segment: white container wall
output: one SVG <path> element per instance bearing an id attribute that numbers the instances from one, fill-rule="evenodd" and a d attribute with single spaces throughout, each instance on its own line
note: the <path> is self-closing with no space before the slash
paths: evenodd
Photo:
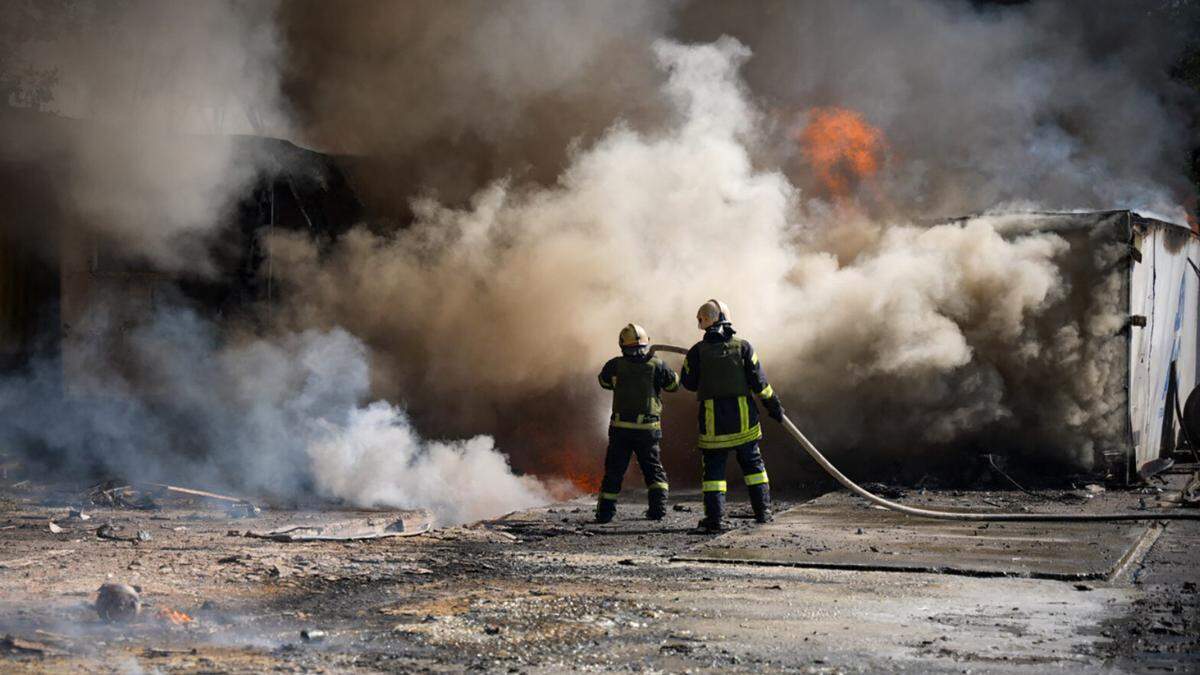
<path id="1" fill-rule="evenodd" d="M 1164 438 L 1163 432 L 1179 435 L 1176 406 L 1181 407 L 1197 381 L 1198 292 L 1200 288 L 1200 277 L 1189 262 L 1200 263 L 1200 241 L 1189 229 L 1155 220 L 1141 219 L 1131 214 L 1132 244 L 1141 253 L 1141 260 L 1132 262 L 1130 269 L 1130 313 L 1135 319 L 1129 331 L 1129 414 L 1131 433 L 1131 474 L 1159 456 L 1163 450 L 1175 448 L 1176 437 Z M 1175 392 L 1171 388 L 1173 370 L 1178 380 Z"/>

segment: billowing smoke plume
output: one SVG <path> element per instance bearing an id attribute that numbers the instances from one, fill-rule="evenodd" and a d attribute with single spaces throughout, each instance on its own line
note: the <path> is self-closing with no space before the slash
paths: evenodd
<path id="1" fill-rule="evenodd" d="M 655 67 L 650 45 L 669 28 L 672 3 L 642 1 L 565 3 L 548 0 L 463 0 L 447 3 L 400 3 L 378 0 L 357 3 L 353 11 L 319 0 L 288 3 L 281 8 L 281 21 L 290 46 L 286 83 L 304 139 L 324 149 L 354 155 L 363 166 L 355 175 L 359 189 L 381 212 L 405 212 L 410 199 L 421 190 L 435 190 L 444 198 L 463 202 L 490 180 L 510 173 L 551 182 L 565 165 L 573 141 L 594 138 L 620 117 L 654 120 L 661 74 Z"/>
<path id="2" fill-rule="evenodd" d="M 884 132 L 893 161 L 877 188 L 894 201 L 890 206 L 908 217 L 954 216 L 986 210 L 1010 201 L 1045 208 L 1105 209 L 1120 206 L 1160 213 L 1182 223 L 1179 204 L 1191 190 L 1184 171 L 1188 142 L 1196 132 L 1186 127 L 1196 97 L 1167 76 L 1195 30 L 1198 8 L 1195 3 L 1035 2 L 1003 7 L 982 2 L 763 2 L 755 13 L 729 3 L 693 2 L 681 12 L 677 31 L 693 40 L 713 40 L 723 34 L 736 35 L 756 52 L 744 70 L 749 88 L 770 105 L 784 129 L 794 129 L 814 106 L 837 106 L 857 111 Z M 804 157 L 792 156 L 790 175 L 799 185 L 811 186 Z"/>
<path id="3" fill-rule="evenodd" d="M 884 132 L 893 160 L 874 188 L 892 199 L 885 210 L 908 217 L 955 216 L 1013 202 L 1050 208 L 1111 208 L 1116 204 L 1175 215 L 1188 187 L 1183 172 L 1193 97 L 1167 76 L 1196 23 L 1195 3 L 1035 2 L 1014 6 L 951 0 L 848 2 L 767 0 L 749 8 L 736 3 L 695 0 L 672 5 L 658 2 L 596 2 L 582 8 L 549 2 L 361 3 L 350 13 L 320 2 L 287 4 L 281 16 L 290 45 L 286 85 L 305 133 L 319 147 L 362 155 L 388 171 L 360 176 L 367 193 L 387 203 L 433 189 L 456 205 L 490 180 L 510 176 L 552 184 L 568 162 L 572 139 L 587 145 L 618 119 L 649 130 L 670 120 L 651 46 L 661 36 L 690 45 L 733 36 L 755 53 L 743 69 L 748 90 L 768 116 L 761 127 L 767 143 L 754 149 L 755 161 L 784 167 L 789 179 L 812 199 L 812 169 L 790 139 L 815 107 L 836 106 L 855 110 Z"/>
<path id="4" fill-rule="evenodd" d="M 785 396 L 800 404 L 801 418 L 820 422 L 820 437 L 892 451 L 946 443 L 1013 414 L 1006 407 L 1004 381 L 996 369 L 973 358 L 982 346 L 1018 353 L 1029 322 L 1065 292 L 1055 259 L 1066 251 L 1066 243 L 1054 235 L 1026 234 L 1007 240 L 984 221 L 927 228 L 889 227 L 849 265 L 841 266 L 833 255 L 808 249 L 812 233 L 795 188 L 780 171 L 756 169 L 752 156 L 761 120 L 737 73 L 750 53 L 740 42 L 730 39 L 695 47 L 660 41 L 655 51 L 669 77 L 664 90 L 678 116 L 665 131 L 642 133 L 618 124 L 576 156 L 553 188 L 517 187 L 503 180 L 480 193 L 468 209 L 451 209 L 427 200 L 415 203 L 416 222 L 390 238 L 354 231 L 324 260 L 302 236 L 278 236 L 272 245 L 295 302 L 293 320 L 302 325 L 329 320 L 365 337 L 381 354 L 396 355 L 394 387 L 427 393 L 426 401 L 453 401 L 458 420 L 505 424 L 489 414 L 494 408 L 520 413 L 530 392 L 592 383 L 591 373 L 612 351 L 613 328 L 637 320 L 663 341 L 691 343 L 697 299 L 720 296 L 734 306 L 736 325 L 758 345 Z M 869 437 L 886 413 L 890 435 L 883 440 Z M 550 413 L 545 422 L 577 426 L 579 421 Z M 587 416 L 598 431 L 603 415 Z"/>
<path id="5" fill-rule="evenodd" d="M 1090 305 L 1108 292 L 1116 249 L 1091 247 L 991 215 L 934 225 L 923 218 L 1008 209 L 1139 209 L 1179 219 L 1190 192 L 1180 177 L 1188 98 L 1165 75 L 1191 17 L 1184 2 L 1145 16 L 1133 5 L 1035 4 L 1001 8 L 930 2 L 686 3 L 362 3 L 347 9 L 330 3 L 132 5 L 131 26 L 152 15 L 182 27 L 144 43 L 213 49 L 171 71 L 161 57 L 138 60 L 119 50 L 78 62 L 156 64 L 132 91 L 167 92 L 165 102 L 233 91 L 224 105 L 161 104 L 151 94 L 132 119 L 190 119 L 189 135 L 150 124 L 96 145 L 64 142 L 70 207 L 129 255 L 150 257 L 161 267 L 201 274 L 222 211 L 259 169 L 221 150 L 231 126 L 209 125 L 240 109 L 254 132 L 281 134 L 334 154 L 376 218 L 327 245 L 305 233 L 276 231 L 265 239 L 283 302 L 253 336 L 207 341 L 199 351 L 222 365 L 212 373 L 173 372 L 154 344 L 187 345 L 190 331 L 152 331 L 132 351 L 151 389 L 114 397 L 140 421 L 123 426 L 118 412 L 81 419 L 80 428 L 109 428 L 112 449 L 174 459 L 185 446 L 217 475 L 280 476 L 280 490 L 312 481 L 316 490 L 375 503 L 442 505 L 441 479 L 454 471 L 458 494 L 478 497 L 477 505 L 439 507 L 454 520 L 542 499 L 540 488 L 510 475 L 486 438 L 449 444 L 420 441 L 405 417 L 382 398 L 401 405 L 426 434 L 458 438 L 494 433 L 517 467 L 552 474 L 567 464 L 598 464 L 606 404 L 593 379 L 625 322 L 642 322 L 657 341 L 693 342 L 695 306 L 711 296 L 730 302 L 738 331 L 755 343 L 784 402 L 827 448 L 896 457 L 1012 443 L 1082 466 L 1113 439 L 1121 371 L 1110 338 L 1123 320 Z M 192 374 L 255 411 L 250 422 L 229 423 L 230 409 L 150 404 Z M 499 472 L 504 486 L 470 490 L 472 470 Z M 216 447 L 285 446 L 260 460 Z M 681 395 L 668 408 L 668 428 L 693 414 Z M 186 429 L 195 437 L 168 450 L 150 449 Z M 327 370 L 306 355 L 329 352 L 345 367 Z M 207 396 L 202 389 L 181 389 L 181 400 Z M 52 444 L 86 446 L 83 439 L 49 439 Z M 260 367 L 267 391 L 249 386 Z"/>
<path id="6" fill-rule="evenodd" d="M 72 294 L 46 303 L 61 312 L 62 355 L 53 348 L 19 373 L 0 378 L 0 445 L 60 460 L 67 469 L 91 468 L 109 475 L 231 488 L 283 499 L 309 490 L 355 504 L 430 508 L 444 523 L 471 520 L 547 500 L 544 484 L 515 476 L 485 435 L 463 441 L 427 442 L 414 430 L 400 406 L 370 399 L 369 372 L 362 342 L 339 329 L 254 335 L 228 317 L 222 326 L 192 310 L 170 287 L 165 272 L 183 278 L 216 276 L 213 253 L 227 246 L 233 212 L 268 171 L 278 170 L 238 134 L 287 136 L 289 121 L 280 96 L 281 46 L 273 3 L 154 1 L 112 3 L 12 3 L 4 12 L 13 22 L 0 61 L 5 76 L 25 67 L 52 84 L 42 96 L 10 94 L 10 102 L 26 106 L 0 112 L 5 159 L 49 193 L 39 217 L 23 212 L 4 222 L 0 244 L 23 238 L 22 255 L 39 254 Z M 28 186 L 23 182 L 5 187 L 16 199 Z M 29 227 L 14 232 L 13 220 Z"/>
<path id="7" fill-rule="evenodd" d="M 272 3 L 200 2 L 143 0 L 115 3 L 42 3 L 17 1 L 8 9 L 10 18 L 29 31 L 16 50 L 22 59 L 53 75 L 56 84 L 40 108 L 49 115 L 18 109 L 5 111 L 1 127 L 7 160 L 25 163 L 26 171 L 43 173 L 54 185 L 56 205 L 64 211 L 67 238 L 79 232 L 98 235 L 117 256 L 144 258 L 161 270 L 209 273 L 209 253 L 215 231 L 257 176 L 260 169 L 253 156 L 238 152 L 235 134 L 286 135 L 288 128 L 280 97 L 279 72 L 281 48 Z"/>

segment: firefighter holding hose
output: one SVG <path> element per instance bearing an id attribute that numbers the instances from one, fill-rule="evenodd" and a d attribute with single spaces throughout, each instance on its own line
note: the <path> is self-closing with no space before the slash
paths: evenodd
<path id="1" fill-rule="evenodd" d="M 734 452 L 743 474 L 757 523 L 766 523 L 772 520 L 768 477 L 758 443 L 762 435 L 757 408 L 752 399 L 756 394 L 771 418 L 782 423 L 784 412 L 780 400 L 768 383 L 761 363 L 750 342 L 738 337 L 730 322 L 730 311 L 724 302 L 713 299 L 703 304 L 697 312 L 698 327 L 704 331 L 703 338 L 687 352 L 682 373 L 682 384 L 688 390 L 697 392 L 699 403 L 699 432 L 698 445 L 702 458 L 702 486 L 705 514 L 698 527 L 704 532 L 720 532 L 725 528 L 724 513 L 726 487 L 725 472 L 728 454 Z"/>
<path id="2" fill-rule="evenodd" d="M 609 441 L 605 461 L 605 471 L 595 517 L 597 523 L 608 523 L 615 515 L 618 496 L 631 455 L 636 456 L 647 486 L 649 507 L 645 515 L 652 520 L 661 520 L 665 515 L 669 484 L 660 456 L 662 391 L 673 392 L 679 388 L 679 376 L 659 358 L 650 354 L 648 333 L 641 326 L 631 323 L 620 331 L 619 340 L 622 355 L 607 361 L 599 375 L 600 387 L 614 392 L 609 429 Z"/>

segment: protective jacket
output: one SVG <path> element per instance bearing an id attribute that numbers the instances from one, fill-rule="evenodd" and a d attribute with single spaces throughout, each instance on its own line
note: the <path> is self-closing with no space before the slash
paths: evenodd
<path id="1" fill-rule="evenodd" d="M 756 394 L 764 403 L 775 397 L 752 345 L 746 340 L 734 336 L 734 330 L 726 324 L 716 326 L 705 332 L 703 339 L 689 350 L 684 363 L 681 382 L 686 389 L 696 391 L 700 403 L 698 413 L 699 434 L 698 445 L 701 450 L 731 448 L 756 441 L 762 437 L 758 410 L 751 397 Z"/>
<path id="2" fill-rule="evenodd" d="M 644 356 L 620 356 L 607 361 L 599 375 L 600 387 L 613 391 L 612 413 L 610 419 L 610 428 L 631 429 L 657 431 L 661 429 L 661 391 L 677 391 L 679 384 L 679 376 L 659 358 Z"/>

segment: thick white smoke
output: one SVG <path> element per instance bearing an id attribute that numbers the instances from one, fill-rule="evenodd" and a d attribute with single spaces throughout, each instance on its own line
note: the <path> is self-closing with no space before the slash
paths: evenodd
<path id="1" fill-rule="evenodd" d="M 687 344 L 695 339 L 693 312 L 704 299 L 717 296 L 732 304 L 736 326 L 758 346 L 786 401 L 839 447 L 870 446 L 875 450 L 916 452 L 949 444 L 966 434 L 1010 418 L 1004 381 L 993 362 L 977 359 L 977 352 L 1024 354 L 1037 339 L 1027 327 L 1067 290 L 1057 264 L 1068 246 L 1056 235 L 1027 233 L 1005 238 L 985 220 L 929 227 L 877 224 L 860 217 L 818 220 L 807 214 L 796 190 L 781 171 L 755 166 L 761 118 L 737 73 L 750 52 L 736 40 L 725 38 L 707 46 L 657 42 L 655 52 L 668 76 L 663 92 L 675 111 L 674 122 L 661 131 L 641 132 L 619 123 L 577 154 L 553 187 L 544 188 L 499 181 L 476 195 L 469 208 L 455 209 L 426 198 L 415 203 L 416 223 L 390 237 L 355 230 L 325 259 L 301 236 L 281 234 L 271 244 L 293 299 L 291 320 L 303 325 L 332 322 L 365 337 L 378 353 L 404 356 L 388 363 L 397 373 L 383 385 L 424 393 L 424 400 L 453 401 L 460 424 L 485 419 L 496 406 L 522 415 L 521 399 L 534 389 L 571 391 L 611 354 L 614 331 L 631 320 L 644 324 L 656 340 Z M 862 229 L 862 242 L 848 264 L 818 247 L 829 227 Z M 881 440 L 868 436 L 886 427 L 891 435 Z M 598 433 L 603 414 L 589 415 Z"/>
<path id="2" fill-rule="evenodd" d="M 296 134 L 326 150 L 370 155 L 343 161 L 359 194 L 404 222 L 364 224 L 328 247 L 304 233 L 274 232 L 271 266 L 285 302 L 259 337 L 224 335 L 188 311 L 166 311 L 110 345 L 123 320 L 97 326 L 91 373 L 70 384 L 80 394 L 52 425 L 46 416 L 59 384 L 51 367 L 3 384 L 10 440 L 32 439 L 117 470 L 168 478 L 182 473 L 280 494 L 309 489 L 361 504 L 432 505 L 446 521 L 472 518 L 545 499 L 545 489 L 514 474 L 484 436 L 461 442 L 422 441 L 407 418 L 460 437 L 507 432 L 504 451 L 551 474 L 557 457 L 598 466 L 605 402 L 593 379 L 625 322 L 640 321 L 656 340 L 686 344 L 695 339 L 694 307 L 714 295 L 731 303 L 737 328 L 756 344 L 783 399 L 824 446 L 894 455 L 994 443 L 1002 434 L 1082 466 L 1112 436 L 1122 370 L 1109 338 L 1120 322 L 1111 314 L 1080 311 L 1078 297 L 1111 295 L 1110 280 L 1067 274 L 1082 253 L 1064 238 L 988 218 L 931 226 L 912 218 L 975 211 L 1013 200 L 1042 208 L 1175 208 L 1178 103 L 1147 40 L 1112 40 L 1066 4 L 987 12 L 947 2 L 847 4 L 591 3 L 583 10 L 547 3 L 364 3 L 351 13 L 330 3 L 84 3 L 83 30 L 36 39 L 23 48 L 62 73 L 51 109 L 67 119 L 0 124 L 6 157 L 53 175 L 70 228 L 96 235 L 123 260 L 148 259 L 156 270 L 205 275 L 228 209 L 260 175 L 257 161 L 237 154 L 229 133 Z M 850 106 L 883 130 L 889 161 L 869 187 L 838 202 L 810 192 L 812 168 L 792 136 L 812 106 Z M 1096 270 L 1110 264 L 1114 251 L 1096 250 Z M 597 450 L 580 458 L 580 435 Z M 1041 417 L 1036 430 L 1013 425 Z"/>
<path id="3" fill-rule="evenodd" d="M 544 503 L 551 498 L 546 486 L 535 478 L 514 476 L 505 455 L 496 448 L 492 437 L 480 436 L 463 441 L 425 441 L 417 434 L 402 411 L 382 400 L 365 407 L 351 410 L 344 424 L 323 423 L 314 440 L 306 447 L 319 492 L 361 505 L 430 509 L 444 523 L 466 522 Z"/>
<path id="4" fill-rule="evenodd" d="M 343 330 L 301 331 L 254 337 L 222 333 L 215 324 L 174 300 L 163 301 L 161 284 L 151 293 L 152 303 L 106 291 L 103 279 L 91 279 L 87 308 L 71 308 L 66 365 L 56 357 L 34 363 L 28 373 L 0 379 L 1 438 L 10 446 L 130 478 L 193 482 L 285 499 L 309 490 L 357 505 L 430 508 L 442 523 L 476 519 L 544 501 L 549 496 L 539 481 L 516 477 L 488 437 L 428 443 L 415 432 L 401 407 L 382 402 L 369 405 L 369 370 L 363 344 Z M 280 93 L 282 43 L 274 3 L 137 1 L 110 4 L 84 2 L 51 8 L 43 20 L 14 28 L 21 59 L 54 74 L 52 92 L 39 114 L 10 113 L 0 119 L 6 158 L 52 178 L 60 222 L 38 223 L 31 234 L 45 236 L 33 249 L 48 250 L 52 265 L 70 266 L 63 278 L 91 272 L 71 257 L 79 249 L 92 266 L 101 256 L 106 272 L 119 274 L 125 266 L 187 276 L 214 274 L 209 255 L 223 245 L 231 212 L 261 177 L 262 159 L 239 134 L 286 136 L 289 124 Z M 36 16 L 38 9 L 30 5 L 5 16 Z"/>

